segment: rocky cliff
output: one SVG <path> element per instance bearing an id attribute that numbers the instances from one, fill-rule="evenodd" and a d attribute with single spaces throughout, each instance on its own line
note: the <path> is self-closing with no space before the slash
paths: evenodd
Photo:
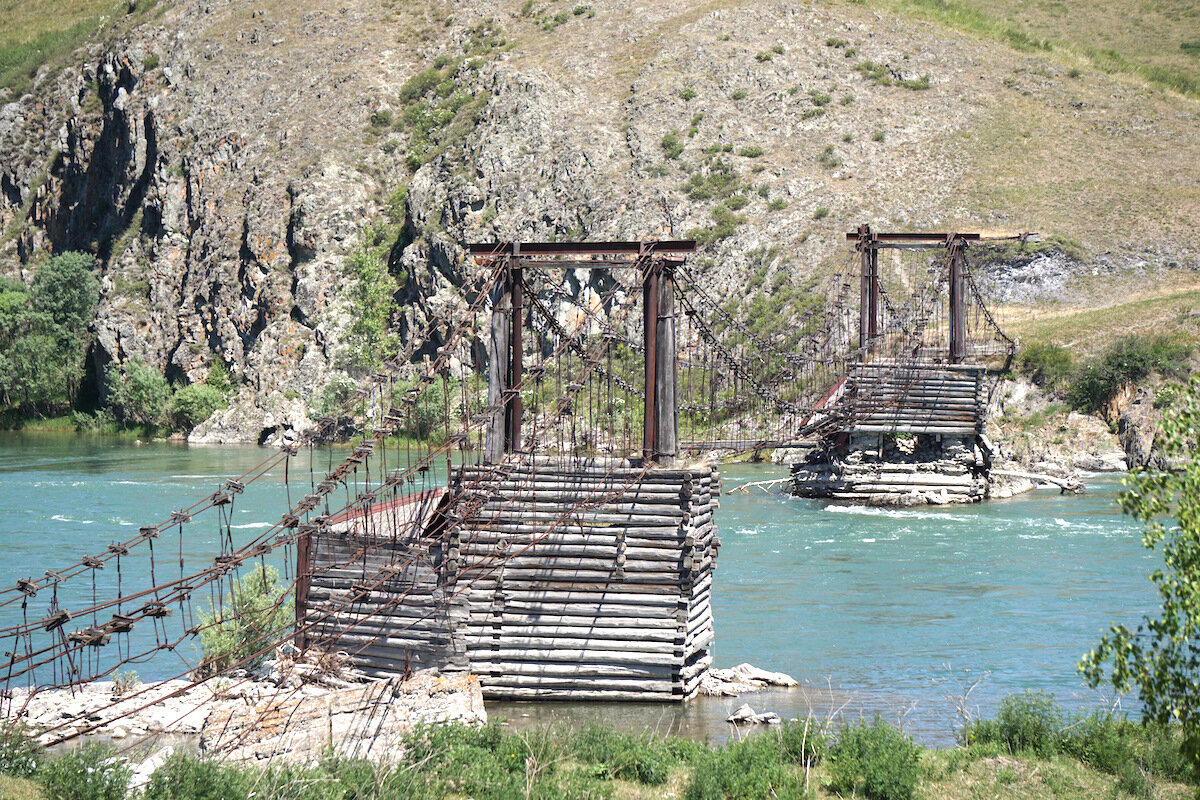
<path id="1" fill-rule="evenodd" d="M 0 112 L 0 274 L 22 274 L 47 253 L 82 248 L 100 255 L 103 290 L 88 369 L 101 399 L 105 364 L 140 357 L 176 381 L 201 381 L 216 358 L 239 380 L 235 402 L 193 433 L 203 441 L 258 440 L 267 432 L 305 425 L 313 397 L 343 368 L 352 307 L 343 263 L 357 247 L 378 245 L 398 286 L 392 327 L 402 336 L 436 309 L 467 272 L 460 245 L 471 240 L 701 236 L 700 272 L 714 290 L 745 298 L 748 278 L 757 273 L 811 289 L 845 253 L 841 232 L 864 220 L 879 227 L 1032 230 L 1069 237 L 1077 246 L 1052 247 L 1033 268 L 1028 255 L 996 259 L 987 268 L 997 295 L 1007 300 L 1087 294 L 1079 274 L 1122 277 L 1147 269 L 1198 266 L 1199 235 L 1163 216 L 1163 202 L 1194 211 L 1200 140 L 1194 135 L 1200 104 L 1129 79 L 1076 68 L 1054 52 L 1026 52 L 859 4 L 669 2 L 415 3 L 354 0 L 318 7 L 285 0 L 163 0 L 150 12 L 87 45 L 64 71 L 42 70 L 31 94 L 6 100 Z"/>

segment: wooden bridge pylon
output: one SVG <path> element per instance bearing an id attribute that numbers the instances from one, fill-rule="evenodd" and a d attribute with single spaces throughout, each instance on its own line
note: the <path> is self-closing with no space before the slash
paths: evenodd
<path id="1" fill-rule="evenodd" d="M 519 391 L 525 377 L 523 366 L 524 274 L 525 265 L 563 269 L 640 269 L 643 300 L 644 394 L 642 457 L 648 462 L 669 467 L 679 454 L 675 304 L 675 267 L 682 263 L 680 256 L 696 252 L 694 240 L 643 240 L 624 242 L 535 243 L 471 244 L 467 251 L 482 265 L 506 259 L 506 275 L 493 291 L 491 332 L 488 342 L 488 405 L 494 410 L 488 426 L 484 458 L 487 463 L 499 463 L 508 454 L 522 450 L 522 403 Z"/>

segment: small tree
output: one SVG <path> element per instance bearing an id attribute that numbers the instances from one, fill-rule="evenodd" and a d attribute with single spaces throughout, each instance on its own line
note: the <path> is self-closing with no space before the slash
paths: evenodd
<path id="1" fill-rule="evenodd" d="M 348 332 L 347 339 L 350 345 L 347 355 L 347 366 L 353 370 L 364 371 L 374 369 L 396 350 L 398 339 L 391 331 L 391 321 L 395 307 L 394 294 L 398 289 L 396 280 L 388 271 L 384 253 L 379 246 L 362 245 L 346 261 L 346 273 L 354 281 L 348 294 L 352 304 L 353 321 Z"/>
<path id="2" fill-rule="evenodd" d="M 51 315 L 55 323 L 71 333 L 83 332 L 90 322 L 99 296 L 99 285 L 92 272 L 94 258 L 88 254 L 76 252 L 67 252 L 52 258 L 39 268 L 33 280 L 30 294 L 34 307 Z"/>
<path id="3" fill-rule="evenodd" d="M 170 392 L 166 379 L 154 369 L 137 358 L 129 360 L 123 369 L 112 363 L 108 364 L 105 371 L 105 378 L 110 390 L 109 403 L 124 425 L 130 422 L 146 425 L 156 425 L 161 422 Z"/>
<path id="4" fill-rule="evenodd" d="M 1196 455 L 1200 442 L 1200 378 L 1194 378 L 1161 421 L 1157 446 L 1169 462 L 1177 459 L 1186 465 L 1179 471 L 1139 470 L 1126 479 L 1127 490 L 1121 496 L 1122 509 L 1145 524 L 1143 543 L 1149 549 L 1161 548 L 1165 566 L 1151 576 L 1161 600 L 1160 617 L 1145 617 L 1133 632 L 1123 624 L 1115 624 L 1095 648 L 1080 661 L 1080 670 L 1092 687 L 1109 680 L 1119 692 L 1137 687 L 1146 719 L 1162 723 L 1179 723 L 1184 738 L 1183 749 L 1195 767 L 1200 768 L 1200 459 Z"/>
<path id="5" fill-rule="evenodd" d="M 173 394 L 167 406 L 167 411 L 172 427 L 177 430 L 190 430 L 208 418 L 217 409 L 225 408 L 228 404 L 224 395 L 212 385 L 201 383 L 181 387 Z"/>
<path id="6" fill-rule="evenodd" d="M 208 613 L 201 612 L 200 638 L 204 656 L 198 671 L 204 676 L 216 674 L 240 666 L 252 670 L 266 659 L 271 645 L 277 642 L 294 623 L 294 606 L 274 567 L 260 565 L 241 578 L 224 598 L 222 608 L 211 608 Z"/>

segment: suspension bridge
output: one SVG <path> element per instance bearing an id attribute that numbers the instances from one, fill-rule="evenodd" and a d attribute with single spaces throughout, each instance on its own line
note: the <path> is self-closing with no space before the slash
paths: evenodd
<path id="1" fill-rule="evenodd" d="M 487 698 L 682 701 L 694 695 L 708 667 L 715 630 L 710 601 L 720 544 L 716 523 L 721 481 L 712 454 L 802 447 L 843 457 L 867 436 L 981 437 L 991 363 L 1011 357 L 1015 347 L 985 307 L 965 255 L 981 237 L 971 234 L 875 234 L 866 225 L 848 235 L 853 254 L 832 278 L 826 295 L 769 332 L 714 296 L 688 262 L 696 247 L 691 241 L 476 244 L 466 248 L 476 270 L 445 313 L 414 333 L 339 409 L 196 501 L 77 561 L 20 578 L 0 592 L 2 712 L 16 718 L 37 693 L 110 677 L 130 665 L 147 663 L 190 686 L 230 675 L 238 679 L 282 646 L 317 653 L 339 652 L 366 674 L 388 677 L 430 667 L 476 673 Z M 268 474 L 285 476 L 286 506 L 270 528 L 249 536 L 235 533 L 232 515 Z M 193 663 L 180 647 L 231 620 L 261 627 L 234 661 Z M 267 609 L 237 603 L 244 577 L 270 564 L 281 568 L 289 591 Z M 880 253 L 917 252 L 926 277 L 902 297 L 881 276 Z M 202 561 L 185 556 L 184 539 L 200 525 L 215 529 L 221 546 Z M 46 733 L 69 739 L 98 728 L 103 708 L 85 720 L 64 720 Z M 290 596 L 295 620 L 284 627 L 260 630 Z M 844 476 L 827 478 L 827 495 L 846 488 Z M 122 579 L 134 563 L 149 580 Z M 349 429 L 350 442 L 331 447 L 326 442 Z"/>

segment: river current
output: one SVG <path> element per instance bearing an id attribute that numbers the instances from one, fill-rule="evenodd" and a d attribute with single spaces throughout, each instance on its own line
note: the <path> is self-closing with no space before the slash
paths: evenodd
<path id="1" fill-rule="evenodd" d="M 1115 507 L 1119 477 L 1090 476 L 1086 496 L 1062 496 L 1053 488 L 979 505 L 890 510 L 842 505 L 765 493 L 729 494 L 729 490 L 745 482 L 783 477 L 786 469 L 767 465 L 727 465 L 721 470 L 725 492 L 716 522 L 722 543 L 713 590 L 717 667 L 745 662 L 796 676 L 802 688 L 731 699 L 701 699 L 682 708 L 635 704 L 493 704 L 488 710 L 517 724 L 548 719 L 599 720 L 630 729 L 651 728 L 719 740 L 729 735 L 723 718 L 742 701 L 787 716 L 806 714 L 881 715 L 931 745 L 951 742 L 963 712 L 989 714 L 1004 695 L 1028 689 L 1051 691 L 1067 709 L 1090 710 L 1115 698 L 1083 686 L 1075 669 L 1079 659 L 1115 620 L 1132 624 L 1156 606 L 1149 574 L 1162 562 L 1142 547 L 1140 528 Z M 248 446 L 195 447 L 163 442 L 142 444 L 102 437 L 4 433 L 0 435 L 0 586 L 70 563 L 134 535 L 138 526 L 159 521 L 263 459 L 270 451 Z M 231 529 L 246 542 L 279 518 L 287 498 L 281 471 L 254 485 L 235 505 Z M 215 520 L 192 523 L 182 543 L 163 535 L 175 571 L 181 555 L 189 573 L 211 563 L 219 537 Z M 136 667 L 143 680 L 176 675 L 196 653 L 190 644 Z M 147 559 L 129 556 L 121 567 L 122 586 L 148 586 Z M 94 590 L 90 581 L 59 594 L 63 607 L 88 603 Z M 96 596 L 112 596 L 119 575 L 110 568 L 97 573 Z M 20 622 L 20 609 L 14 604 L 0 609 L 0 628 Z M 45 610 L 40 596 L 30 604 L 30 617 Z"/>

